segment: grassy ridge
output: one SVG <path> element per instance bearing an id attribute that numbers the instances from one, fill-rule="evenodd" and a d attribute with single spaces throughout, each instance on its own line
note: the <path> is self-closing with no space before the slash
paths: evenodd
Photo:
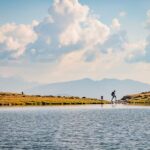
<path id="1" fill-rule="evenodd" d="M 14 93 L 2 93 L 1 91 L 0 96 L 0 106 L 35 106 L 52 105 L 71 105 L 88 104 L 105 104 L 109 103 L 108 101 L 95 99 L 88 98 L 82 97 L 84 98 L 76 97 L 72 97 L 50 96 L 42 96 L 38 95 L 34 96 L 29 95 L 25 95 Z"/>
<path id="2" fill-rule="evenodd" d="M 130 95 L 124 96 L 122 99 L 122 101 L 126 101 L 127 103 L 134 104 L 145 104 L 150 105 L 150 92 L 142 92 L 142 93 Z"/>

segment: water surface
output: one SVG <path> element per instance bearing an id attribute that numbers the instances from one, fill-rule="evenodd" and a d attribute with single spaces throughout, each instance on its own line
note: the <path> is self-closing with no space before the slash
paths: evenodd
<path id="1" fill-rule="evenodd" d="M 150 149 L 150 107 L 141 106 L 107 105 L 102 106 L 100 105 L 92 106 L 88 105 L 86 106 L 68 106 L 46 107 L 32 107 L 4 108 L 0 108 L 0 150 L 13 150 L 11 149 L 18 150 L 80 150 L 115 150 L 119 149 L 124 150 L 146 150 Z"/>

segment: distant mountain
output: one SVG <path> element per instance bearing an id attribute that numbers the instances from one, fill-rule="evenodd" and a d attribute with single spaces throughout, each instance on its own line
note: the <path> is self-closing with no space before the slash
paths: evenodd
<path id="1" fill-rule="evenodd" d="M 100 96 L 104 96 L 105 99 L 110 99 L 111 97 L 111 95 L 110 95 L 113 90 L 116 90 L 116 94 L 119 99 L 125 95 L 129 94 L 138 93 L 145 91 L 150 91 L 150 84 L 146 84 L 141 82 L 130 80 L 124 80 L 110 79 L 96 80 L 92 80 L 87 78 L 85 79 L 71 81 L 59 83 L 47 84 L 35 87 L 28 90 L 26 92 L 30 94 L 52 95 L 64 95 L 77 96 L 84 97 L 82 96 L 89 97 L 100 98 Z"/>
<path id="2" fill-rule="evenodd" d="M 7 92 L 20 92 L 34 87 L 40 85 L 34 82 L 28 82 L 20 78 L 9 77 L 9 78 L 4 77 L 0 77 L 0 91 Z"/>

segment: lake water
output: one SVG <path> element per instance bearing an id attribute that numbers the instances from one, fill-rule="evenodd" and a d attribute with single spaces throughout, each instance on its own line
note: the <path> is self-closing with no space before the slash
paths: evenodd
<path id="1" fill-rule="evenodd" d="M 150 107 L 146 107 L 117 105 L 104 105 L 103 107 L 100 105 L 92 106 L 68 106 L 46 107 L 35 107 L 13 108 L 0 108 L 0 150 L 66 150 L 128 150 L 146 150 L 150 149 Z"/>

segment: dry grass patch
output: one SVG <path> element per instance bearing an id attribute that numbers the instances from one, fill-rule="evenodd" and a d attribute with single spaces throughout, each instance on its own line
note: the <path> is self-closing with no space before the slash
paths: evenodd
<path id="1" fill-rule="evenodd" d="M 52 96 L 43 96 L 37 95 L 33 96 L 29 95 L 24 95 L 13 93 L 0 93 L 0 106 L 29 106 L 31 105 L 36 106 L 53 105 L 72 105 L 89 104 L 108 104 L 109 102 L 104 100 L 92 99 L 90 98 L 70 97 Z"/>

